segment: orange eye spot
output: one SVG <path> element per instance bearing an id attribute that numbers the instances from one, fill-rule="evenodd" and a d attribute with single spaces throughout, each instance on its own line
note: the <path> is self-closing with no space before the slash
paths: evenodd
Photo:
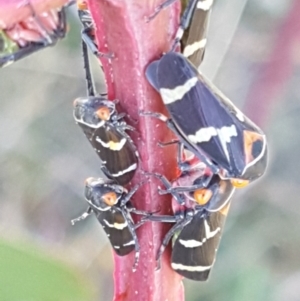
<path id="1" fill-rule="evenodd" d="M 236 188 L 242 188 L 246 187 L 249 183 L 249 180 L 233 179 L 231 179 L 231 181 L 232 185 Z"/>
<path id="2" fill-rule="evenodd" d="M 195 201 L 200 205 L 204 205 L 211 199 L 212 195 L 212 191 L 208 189 L 199 189 L 195 191 L 193 196 L 194 196 Z"/>
<path id="3" fill-rule="evenodd" d="M 108 193 L 107 193 L 102 197 L 106 205 L 107 204 L 108 206 L 112 206 L 116 204 L 117 202 L 117 196 L 115 192 L 110 192 Z"/>
<path id="4" fill-rule="evenodd" d="M 109 120 L 110 116 L 110 112 L 109 108 L 105 107 L 101 107 L 101 108 L 97 110 L 96 115 L 102 120 Z"/>
<path id="5" fill-rule="evenodd" d="M 83 0 L 77 0 L 77 6 L 78 10 L 86 10 L 88 9 L 87 4 L 87 2 Z"/>

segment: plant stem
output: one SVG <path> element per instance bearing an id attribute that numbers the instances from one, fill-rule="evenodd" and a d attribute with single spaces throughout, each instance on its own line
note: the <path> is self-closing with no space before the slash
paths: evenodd
<path id="1" fill-rule="evenodd" d="M 128 113 L 138 123 L 134 124 L 137 131 L 131 135 L 138 149 L 141 158 L 139 169 L 131 184 L 133 185 L 141 181 L 144 177 L 140 174 L 140 170 L 162 173 L 170 179 L 175 178 L 176 166 L 176 150 L 174 145 L 162 148 L 156 144 L 160 141 L 170 141 L 173 137 L 166 125 L 152 118 L 139 116 L 139 110 L 167 113 L 159 96 L 150 86 L 147 82 L 144 75 L 145 67 L 152 61 L 170 49 L 179 21 L 179 1 L 163 11 L 151 22 L 146 23 L 146 17 L 151 15 L 156 6 L 160 4 L 162 0 L 88 0 L 89 7 L 96 26 L 96 34 L 99 51 L 103 53 L 113 53 L 114 58 L 110 59 L 103 57 L 101 61 L 105 75 L 109 100 L 117 99 L 121 102 L 119 111 Z M 162 266 L 159 271 L 155 271 L 156 265 L 155 257 L 164 235 L 170 226 L 157 223 L 147 223 L 137 230 L 141 251 L 139 266 L 136 272 L 132 273 L 133 253 L 122 258 L 115 256 L 115 269 L 114 273 L 115 301 L 159 301 L 163 300 L 182 301 L 184 297 L 181 277 L 170 268 L 170 249 L 166 251 L 162 259 Z M 151 178 L 150 183 L 143 186 L 134 196 L 133 203 L 138 209 L 153 211 L 160 210 L 160 214 L 172 214 L 170 196 L 158 196 L 157 187 L 162 184 Z"/>

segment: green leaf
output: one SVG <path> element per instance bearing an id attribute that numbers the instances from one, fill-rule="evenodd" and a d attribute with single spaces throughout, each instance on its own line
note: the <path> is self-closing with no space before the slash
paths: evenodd
<path id="1" fill-rule="evenodd" d="M 76 271 L 57 261 L 43 257 L 39 251 L 30 249 L 30 250 L 10 245 L 4 241 L 0 241 L 0 300 L 3 301 L 63 301 L 86 301 L 94 299 L 92 295 L 91 290 L 87 283 Z"/>

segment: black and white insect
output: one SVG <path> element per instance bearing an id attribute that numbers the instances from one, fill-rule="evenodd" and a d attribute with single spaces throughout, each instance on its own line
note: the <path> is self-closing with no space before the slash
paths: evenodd
<path id="1" fill-rule="evenodd" d="M 182 29 L 179 29 L 176 38 L 177 41 L 180 41 L 181 45 L 181 51 L 184 56 L 191 61 L 194 66 L 199 67 L 204 57 L 205 48 L 207 43 L 207 33 L 209 25 L 209 21 L 213 3 L 213 0 L 182 0 L 182 2 L 188 2 L 186 9 L 184 13 L 182 18 L 181 25 Z M 183 37 L 182 34 L 182 30 L 183 32 Z"/>
<path id="2" fill-rule="evenodd" d="M 207 37 L 208 25 L 213 4 L 213 0 L 181 0 L 182 10 L 183 11 L 180 22 L 172 49 L 174 51 L 179 42 L 181 46 L 181 51 L 184 56 L 191 61 L 194 66 L 199 67 L 203 59 L 204 55 L 205 47 L 207 43 Z M 148 18 L 151 20 L 163 9 L 174 3 L 174 2 L 178 0 L 166 0 L 156 7 L 155 12 Z"/>
<path id="3" fill-rule="evenodd" d="M 57 41 L 65 37 L 66 31 L 66 19 L 65 10 L 63 7 L 60 11 L 52 10 L 46 13 L 40 15 L 36 15 L 29 1 L 29 5 L 33 12 L 33 16 L 23 21 L 16 24 L 10 28 L 0 30 L 0 68 L 8 65 L 28 56 L 33 53 L 46 47 L 55 45 Z"/>
<path id="4" fill-rule="evenodd" d="M 137 167 L 138 155 L 137 151 L 131 139 L 125 131 L 134 129 L 130 126 L 123 120 L 125 114 L 118 114 L 116 110 L 115 103 L 101 96 L 80 98 L 75 100 L 74 105 L 74 117 L 76 122 L 82 129 L 94 149 L 100 158 L 102 162 L 101 168 L 105 175 L 110 179 L 115 179 L 121 186 L 129 183 L 133 176 Z"/>
<path id="5" fill-rule="evenodd" d="M 82 45 L 85 73 L 86 71 L 87 92 L 88 96 L 76 99 L 74 102 L 74 118 L 76 122 L 82 129 L 84 133 L 101 160 L 101 169 L 108 178 L 116 180 L 122 186 L 128 184 L 131 180 L 137 168 L 138 160 L 139 156 L 136 148 L 131 138 L 126 132 L 127 130 L 132 131 L 136 130 L 132 126 L 128 125 L 124 119 L 127 115 L 124 113 L 118 113 L 116 107 L 117 101 L 110 101 L 104 95 L 95 96 L 94 86 L 89 63 L 88 52 L 85 42 L 83 41 Z"/>
<path id="6" fill-rule="evenodd" d="M 190 151 L 223 179 L 231 179 L 233 184 L 237 187 L 242 187 L 262 176 L 266 168 L 267 162 L 267 140 L 262 130 L 251 121 L 225 96 L 196 69 L 183 55 L 173 52 L 168 52 L 158 60 L 151 63 L 146 70 L 146 76 L 151 85 L 159 92 L 171 118 L 165 116 L 159 113 L 149 112 L 142 112 L 141 115 L 148 115 L 159 119 L 167 123 L 168 127 L 175 133 L 179 141 Z"/>
<path id="7" fill-rule="evenodd" d="M 83 27 L 81 34 L 82 41 L 85 43 L 93 54 L 98 57 L 105 56 L 105 54 L 103 54 L 98 51 L 98 47 L 96 42 L 95 31 L 95 27 L 89 10 L 88 9 L 87 1 L 83 0 L 77 0 L 76 4 L 77 4 L 78 15 L 80 20 Z"/>
<path id="8" fill-rule="evenodd" d="M 220 243 L 221 235 L 230 205 L 228 205 L 216 212 L 208 212 L 204 210 L 198 209 L 193 210 L 189 209 L 176 212 L 175 216 L 154 216 L 149 218 L 150 220 L 155 221 L 171 223 L 176 223 L 166 235 L 159 252 L 160 255 L 173 237 L 172 249 L 171 267 L 179 274 L 189 279 L 197 281 L 206 281 L 215 262 L 217 250 Z"/>
<path id="9" fill-rule="evenodd" d="M 135 271 L 138 264 L 140 251 L 140 247 L 136 233 L 136 229 L 144 223 L 142 222 L 135 224 L 132 219 L 131 213 L 147 216 L 150 215 L 146 212 L 133 208 L 130 203 L 130 200 L 134 194 L 144 182 L 141 183 L 132 188 L 129 192 L 123 187 L 119 185 L 114 181 L 101 179 L 102 178 L 89 178 L 86 180 L 85 191 L 85 198 L 89 206 L 86 212 L 79 217 L 70 221 L 73 225 L 78 221 L 82 220 L 91 214 L 94 213 L 104 230 L 116 254 L 120 256 L 124 256 L 135 250 L 135 258 L 133 268 Z M 144 220 L 148 220 L 146 216 Z"/>
<path id="10" fill-rule="evenodd" d="M 182 173 L 177 180 L 171 183 L 163 176 L 158 174 L 152 174 L 161 180 L 167 190 L 159 190 L 160 194 L 172 193 L 173 200 L 182 205 L 179 209 L 174 210 L 175 214 L 172 216 L 152 215 L 147 217 L 147 220 L 159 222 L 172 223 L 176 223 L 164 237 L 162 244 L 157 254 L 158 267 L 160 267 L 160 259 L 169 241 L 173 238 L 172 246 L 171 265 L 174 270 L 181 275 L 189 279 L 199 281 L 206 281 L 214 264 L 222 232 L 230 204 L 230 201 L 235 189 L 230 181 L 220 179 L 219 175 L 213 175 L 208 187 L 203 187 L 202 183 L 207 176 L 203 171 L 193 171 Z"/>

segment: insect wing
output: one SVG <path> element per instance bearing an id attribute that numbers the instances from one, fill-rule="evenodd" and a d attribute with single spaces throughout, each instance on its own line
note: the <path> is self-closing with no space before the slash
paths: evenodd
<path id="1" fill-rule="evenodd" d="M 108 237 L 113 248 L 117 254 L 117 255 L 122 256 L 129 254 L 130 252 L 134 250 L 134 241 L 126 220 L 124 217 L 123 213 L 112 208 L 111 210 L 105 211 L 100 212 L 96 214 L 97 218 L 102 226 Z"/>
<path id="2" fill-rule="evenodd" d="M 136 153 L 133 149 L 129 140 L 125 136 L 112 126 L 106 125 L 98 128 L 94 131 L 90 141 L 94 149 L 102 161 L 103 165 L 103 171 L 109 179 L 116 179 L 119 184 L 122 185 L 128 184 L 132 178 L 137 167 L 137 157 Z"/>
<path id="3" fill-rule="evenodd" d="M 214 264 L 216 256 L 217 249 L 219 245 L 222 231 L 226 218 L 226 210 L 210 213 L 205 215 L 201 212 L 197 213 L 189 224 L 184 227 L 176 238 L 173 244 L 172 259 L 172 268 L 181 275 L 189 279 L 199 281 L 206 281 Z"/>
<path id="4" fill-rule="evenodd" d="M 209 19 L 213 2 L 213 0 L 198 0 L 191 17 L 191 21 L 190 25 L 187 30 L 185 30 L 184 34 L 181 40 L 181 46 L 183 55 L 188 59 L 198 68 L 203 60 L 206 43 L 206 39 L 208 27 Z M 182 0 L 183 3 L 187 1 Z"/>
<path id="5" fill-rule="evenodd" d="M 218 175 L 214 175 L 211 180 L 207 189 L 209 189 L 210 190 L 212 194 L 210 199 L 209 202 L 204 205 L 204 209 L 208 212 L 217 212 L 221 210 L 227 206 L 229 204 L 235 190 L 235 188 L 232 184 L 230 180 L 221 180 L 219 176 Z"/>
<path id="6" fill-rule="evenodd" d="M 189 149 L 194 148 L 194 151 L 206 154 L 211 159 L 219 166 L 229 171 L 230 173 L 239 175 L 243 173 L 245 167 L 244 140 L 244 129 L 254 130 L 251 124 L 247 124 L 243 114 L 237 110 L 235 115 L 230 109 L 235 108 L 231 103 L 230 107 L 227 106 L 228 98 L 225 102 L 221 99 L 222 95 L 216 88 L 208 84 L 202 75 L 180 54 L 170 52 L 162 57 L 157 72 L 157 80 L 162 98 L 174 122 L 185 139 Z"/>

